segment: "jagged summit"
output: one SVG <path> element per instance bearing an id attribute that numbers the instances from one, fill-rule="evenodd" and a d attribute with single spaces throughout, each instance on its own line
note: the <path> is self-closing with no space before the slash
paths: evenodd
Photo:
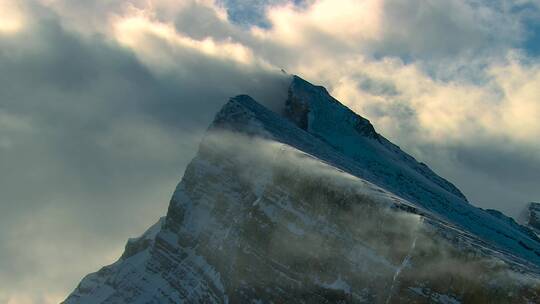
<path id="1" fill-rule="evenodd" d="M 331 96 L 324 87 L 312 85 L 298 76 L 294 76 L 288 91 L 288 97 L 286 104 L 285 116 L 295 123 L 301 128 L 320 138 L 344 154 L 358 161 L 369 163 L 369 170 L 387 170 L 381 174 L 394 175 L 389 181 L 397 180 L 400 175 L 410 175 L 422 179 L 426 179 L 430 182 L 463 200 L 468 201 L 461 191 L 456 187 L 436 174 L 424 164 L 418 162 L 411 156 L 405 153 L 398 147 L 376 132 L 372 124 L 366 119 L 358 115 Z M 411 184 L 408 189 L 409 195 L 414 195 L 416 186 Z M 404 185 L 391 185 L 400 187 Z"/>
<path id="2" fill-rule="evenodd" d="M 85 277 L 64 303 L 389 303 L 404 302 L 455 303 L 538 302 L 540 298 L 538 279 L 540 275 L 540 243 L 518 225 L 469 204 L 459 190 L 378 134 L 371 124 L 332 98 L 324 88 L 314 86 L 298 77 L 293 77 L 283 114 L 272 112 L 247 95 L 240 95 L 229 100 L 217 115 L 200 145 L 198 154 L 189 165 L 171 200 L 167 215 L 141 237 L 128 241 L 125 252 L 117 262 Z"/>
<path id="3" fill-rule="evenodd" d="M 348 129 L 352 123 L 352 125 L 359 135 L 375 139 L 379 139 L 379 135 L 369 121 L 353 112 L 330 95 L 325 87 L 313 85 L 296 75 L 293 75 L 292 81 L 288 90 L 288 97 L 284 114 L 289 120 L 293 121 L 296 125 L 305 130 L 315 130 L 315 125 L 324 124 L 328 126 L 343 123 L 338 119 L 351 119 L 345 122 Z"/>

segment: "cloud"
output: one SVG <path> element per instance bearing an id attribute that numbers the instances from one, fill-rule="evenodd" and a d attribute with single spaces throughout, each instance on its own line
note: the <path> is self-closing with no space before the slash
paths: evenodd
<path id="1" fill-rule="evenodd" d="M 283 6 L 277 6 L 268 10 L 268 17 L 272 26 L 270 30 L 255 31 L 255 34 L 277 41 L 282 44 L 294 46 L 301 46 L 310 45 L 313 40 L 324 38 L 339 42 L 344 45 L 357 43 L 363 39 L 375 39 L 380 30 L 380 14 L 382 1 L 372 0 L 360 2 L 344 0 L 336 4 L 330 1 L 318 1 L 303 10 L 295 5 L 290 3 Z M 319 45 L 323 47 L 328 45 Z"/>
<path id="2" fill-rule="evenodd" d="M 445 57 L 477 52 L 493 51 L 502 46 L 508 46 L 517 42 L 523 35 L 521 25 L 518 18 L 512 14 L 502 1 L 493 1 L 490 5 L 471 1 L 384 1 L 384 17 L 385 23 L 383 37 L 375 49 L 380 54 L 440 59 Z"/>
<path id="3" fill-rule="evenodd" d="M 231 96 L 244 92 L 270 104 L 274 98 L 285 98 L 287 79 L 279 70 L 266 68 L 222 55 L 215 48 L 227 47 L 226 43 L 216 42 L 208 47 L 203 40 L 177 41 L 176 32 L 171 30 L 172 38 L 153 32 L 143 33 L 158 46 L 170 44 L 171 66 L 148 60 L 143 51 L 146 45 L 125 43 L 108 32 L 109 27 L 99 28 L 92 33 L 65 26 L 70 23 L 46 6 L 27 3 L 26 16 L 32 16 L 32 22 L 15 35 L 0 36 L 0 81 L 0 154 L 1 186 L 0 299 L 7 303 L 58 303 L 84 274 L 94 271 L 118 257 L 127 238 L 143 230 L 158 217 L 165 213 L 170 196 L 186 165 L 195 154 L 198 141 L 219 108 Z M 283 91 L 283 96 L 275 96 L 274 91 Z M 142 24 L 152 29 L 153 24 Z"/>
<path id="4" fill-rule="evenodd" d="M 328 87 L 333 95 L 375 124 L 378 130 L 463 188 L 475 204 L 516 214 L 527 201 L 540 198 L 536 185 L 540 151 L 539 95 L 540 67 L 538 61 L 521 48 L 530 36 L 528 7 L 537 2 L 479 1 L 332 1 L 324 0 L 299 2 L 261 1 L 254 5 L 241 1 L 151 0 L 77 1 L 55 0 L 26 1 L 0 0 L 0 171 L 9 173 L 0 176 L 0 287 L 0 301 L 47 303 L 46 297 L 67 293 L 82 276 L 117 258 L 127 237 L 136 234 L 164 214 L 170 194 L 214 114 L 229 97 L 246 92 L 276 111 L 286 96 L 287 77 L 279 72 L 280 67 Z"/>
<path id="5" fill-rule="evenodd" d="M 506 57 L 498 58 L 478 73 L 484 73 L 485 81 L 480 83 L 461 78 L 446 81 L 433 78 L 417 64 L 407 64 L 399 59 L 388 59 L 373 61 L 365 58 L 353 59 L 340 65 L 319 66 L 319 70 L 312 66 L 305 72 L 315 78 L 325 79 L 335 97 L 343 101 L 355 111 L 369 118 L 382 133 L 453 181 L 470 196 L 472 202 L 485 208 L 497 208 L 515 217 L 528 201 L 536 200 L 540 193 L 532 183 L 537 175 L 530 172 L 539 165 L 540 142 L 534 139 L 540 135 L 540 123 L 537 119 L 540 96 L 537 89 L 539 66 L 511 52 Z M 484 187 L 478 180 L 485 180 Z"/>
<path id="6" fill-rule="evenodd" d="M 498 53 L 523 41 L 527 35 L 522 23 L 522 15 L 513 12 L 514 4 L 501 1 L 495 1 L 489 4 L 465 0 L 444 2 L 436 1 L 394 1 L 376 0 L 360 1 L 340 0 L 336 1 L 320 0 L 299 6 L 292 3 L 278 4 L 267 9 L 267 17 L 271 26 L 267 28 L 253 28 L 253 34 L 264 41 L 274 43 L 290 49 L 303 49 L 302 56 L 295 56 L 297 60 L 315 60 L 319 57 L 330 56 L 339 60 L 360 53 L 373 58 L 392 57 L 399 57 L 408 61 L 422 59 L 434 62 L 442 61 L 446 64 L 460 56 L 474 56 Z"/>
<path id="7" fill-rule="evenodd" d="M 25 22 L 23 15 L 21 11 L 21 7 L 15 2 L 4 0 L 0 1 L 0 34 L 14 34 L 18 32 L 23 26 Z"/>
<path id="8" fill-rule="evenodd" d="M 211 38 L 206 38 L 199 40 L 184 36 L 175 31 L 174 26 L 151 21 L 143 17 L 129 17 L 116 21 L 113 26 L 115 38 L 122 44 L 134 50 L 141 59 L 152 65 L 159 65 L 159 70 L 163 70 L 170 66 L 175 67 L 175 62 L 179 60 L 178 52 L 186 51 L 187 50 L 213 57 L 217 57 L 243 64 L 248 64 L 255 60 L 252 51 L 241 44 L 228 41 L 216 41 Z M 165 49 L 165 52 L 157 49 L 158 48 Z"/>
<path id="9" fill-rule="evenodd" d="M 266 10 L 268 6 L 273 6 L 286 4 L 288 0 L 223 0 L 218 2 L 226 8 L 229 19 L 233 22 L 241 25 L 247 27 L 254 25 L 261 27 L 269 27 L 270 25 L 266 15 Z M 294 3 L 298 5 L 302 4 L 307 1 L 299 0 L 295 0 Z"/>
<path id="10" fill-rule="evenodd" d="M 330 77 L 341 78 L 339 82 L 333 86 L 333 92 L 338 98 L 349 101 L 349 105 L 361 112 L 365 112 L 384 128 L 388 128 L 390 124 L 395 123 L 397 129 L 403 120 L 394 120 L 392 114 L 400 112 L 393 109 L 400 106 L 409 109 L 409 119 L 413 119 L 424 140 L 432 142 L 465 141 L 470 140 L 472 134 L 495 137 L 507 137 L 518 143 L 527 144 L 532 136 L 540 133 L 540 124 L 535 118 L 538 114 L 538 100 L 540 96 L 535 86 L 540 70 L 538 65 L 527 65 L 518 59 L 510 57 L 495 61 L 484 70 L 487 81 L 479 84 L 458 79 L 447 81 L 438 80 L 433 78 L 415 64 L 404 64 L 401 60 L 391 59 L 372 61 L 362 58 L 350 61 L 340 69 L 333 69 L 328 66 L 315 74 L 331 74 Z"/>

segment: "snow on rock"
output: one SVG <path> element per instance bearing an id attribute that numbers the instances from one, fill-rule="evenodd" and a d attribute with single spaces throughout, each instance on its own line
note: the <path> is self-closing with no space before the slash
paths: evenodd
<path id="1" fill-rule="evenodd" d="M 217 115 L 200 145 L 199 153 L 188 166 L 174 193 L 166 216 L 139 238 L 129 240 L 124 253 L 117 262 L 85 277 L 64 303 L 383 303 L 387 301 L 445 303 L 487 303 L 513 300 L 539 302 L 540 245 L 537 238 L 520 225 L 495 212 L 485 211 L 472 206 L 458 189 L 378 134 L 367 120 L 355 114 L 330 96 L 324 88 L 312 85 L 298 77 L 293 77 L 284 113 L 273 113 L 245 94 L 232 98 Z"/>

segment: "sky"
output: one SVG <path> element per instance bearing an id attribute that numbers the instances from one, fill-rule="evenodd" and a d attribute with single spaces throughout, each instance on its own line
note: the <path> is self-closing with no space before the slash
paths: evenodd
<path id="1" fill-rule="evenodd" d="M 118 259 L 128 238 L 137 236 L 165 213 L 170 197 L 214 115 L 229 97 L 246 93 L 268 106 L 284 98 L 287 79 L 279 69 L 325 86 L 333 96 L 372 122 L 380 133 L 457 185 L 475 206 L 497 209 L 511 216 L 517 216 L 528 202 L 540 199 L 540 0 L 356 0 L 287 1 L 283 0 L 87 0 L 0 0 L 0 209 L 0 303 L 59 303 L 85 275 Z"/>

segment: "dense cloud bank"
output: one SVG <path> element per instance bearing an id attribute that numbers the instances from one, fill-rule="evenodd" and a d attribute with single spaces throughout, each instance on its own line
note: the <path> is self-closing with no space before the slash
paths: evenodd
<path id="1" fill-rule="evenodd" d="M 185 0 L 79 1 L 53 0 L 30 1 L 0 0 L 0 171 L 0 287 L 0 303 L 53 303 L 64 297 L 82 275 L 116 259 L 126 238 L 145 228 L 165 212 L 170 195 L 212 117 L 228 97 L 246 92 L 274 109 L 285 95 L 288 78 L 279 71 L 280 67 L 326 86 L 334 96 L 374 123 L 378 130 L 461 187 L 473 203 L 517 215 L 527 201 L 540 199 L 537 183 L 540 178 L 540 63 L 533 53 L 535 30 L 528 25 L 538 22 L 538 1 L 346 1 L 238 1 Z"/>

